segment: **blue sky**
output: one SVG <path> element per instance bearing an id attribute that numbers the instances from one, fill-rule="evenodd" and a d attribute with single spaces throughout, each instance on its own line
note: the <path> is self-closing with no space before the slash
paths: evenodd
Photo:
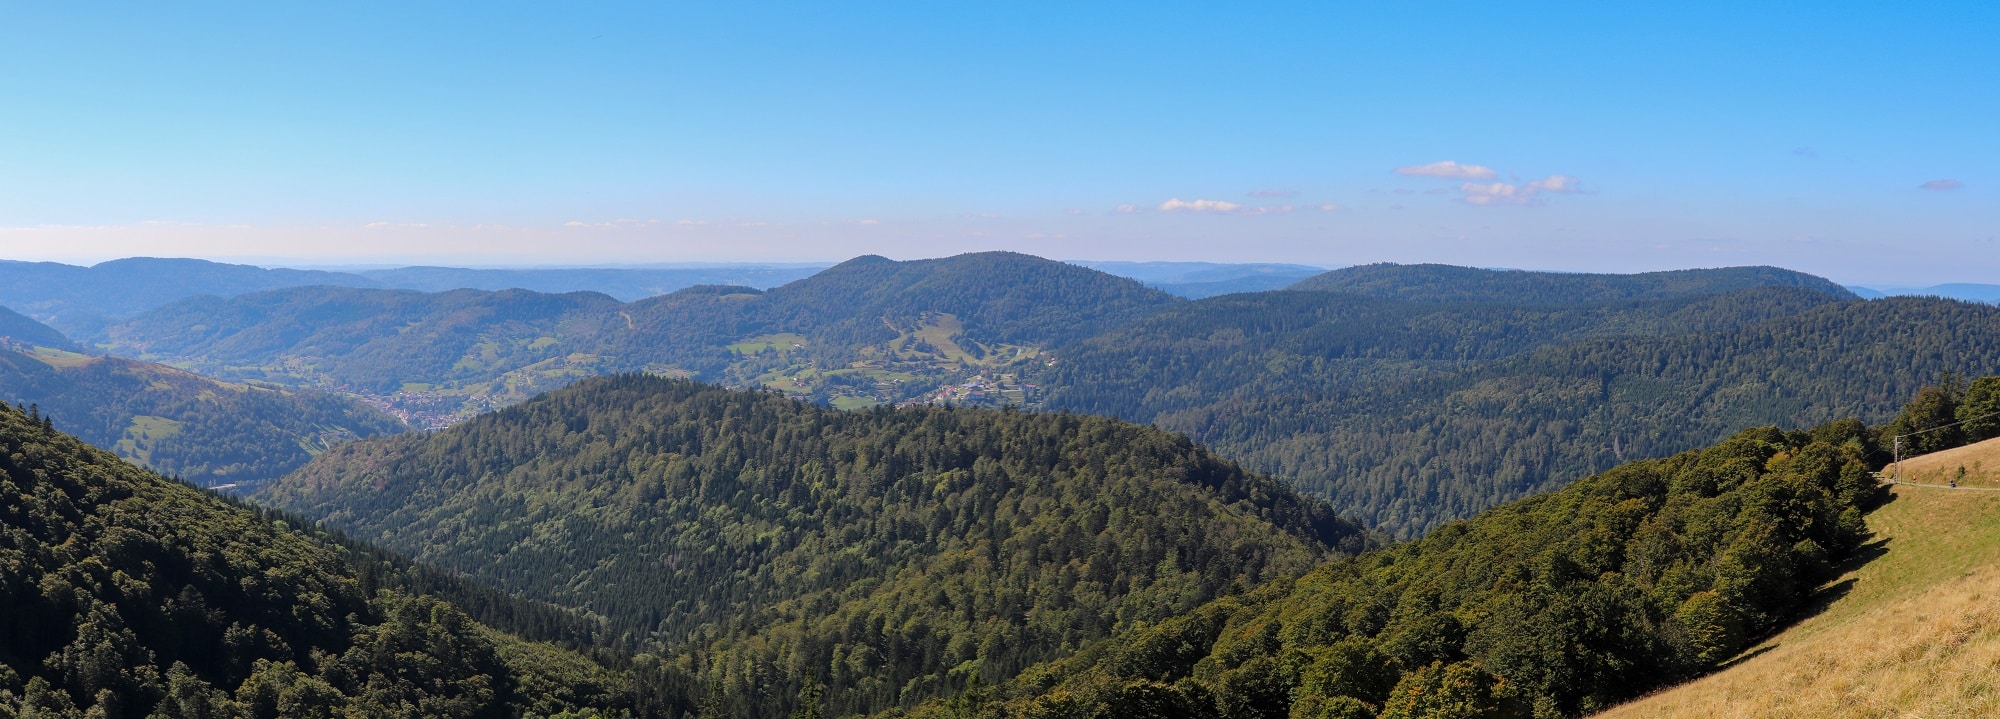
<path id="1" fill-rule="evenodd" d="M 1500 3 L 1234 4 L 618 4 L 92 4 L 0 2 L 0 257 L 81 261 L 136 254 L 338 262 L 437 261 L 489 264 L 838 259 L 868 252 L 910 258 L 1001 248 L 1072 259 L 1287 261 L 1331 266 L 1383 260 L 1606 271 L 1775 263 L 1858 283 L 2000 282 L 2000 42 L 1997 4 Z"/>

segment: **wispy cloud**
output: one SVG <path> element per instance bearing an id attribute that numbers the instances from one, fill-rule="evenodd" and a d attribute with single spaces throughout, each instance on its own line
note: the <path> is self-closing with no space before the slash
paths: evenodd
<path id="1" fill-rule="evenodd" d="M 1963 187 L 1963 183 L 1955 179 L 1940 179 L 1922 183 L 1919 188 L 1924 190 L 1941 191 L 1957 190 Z"/>
<path id="2" fill-rule="evenodd" d="M 1200 199 L 1189 201 L 1183 201 L 1177 198 L 1173 198 L 1160 204 L 1157 209 L 1164 212 L 1191 212 L 1232 213 L 1242 209 L 1241 205 L 1227 201 Z"/>
<path id="3" fill-rule="evenodd" d="M 1394 169 L 1395 174 L 1402 175 L 1474 180 L 1489 179 L 1497 176 L 1496 172 L 1490 168 L 1477 165 L 1466 165 L 1447 160 L 1426 164 L 1401 167 Z"/>
<path id="4" fill-rule="evenodd" d="M 1571 194 L 1581 192 L 1580 182 L 1575 177 L 1563 175 L 1551 175 L 1545 178 L 1522 184 L 1503 182 L 1481 183 L 1463 183 L 1459 188 L 1461 201 L 1475 205 L 1532 205 L 1541 203 L 1539 196 L 1545 194 Z"/>
<path id="5" fill-rule="evenodd" d="M 1287 198 L 1299 195 L 1298 190 L 1282 189 L 1258 189 L 1247 193 L 1247 196 L 1254 198 Z"/>
<path id="6" fill-rule="evenodd" d="M 1162 212 L 1188 212 L 1246 216 L 1255 216 L 1290 213 L 1299 208 L 1291 204 L 1259 206 L 1250 206 L 1226 201 L 1201 199 L 1186 201 L 1175 198 L 1160 204 L 1156 209 Z"/>

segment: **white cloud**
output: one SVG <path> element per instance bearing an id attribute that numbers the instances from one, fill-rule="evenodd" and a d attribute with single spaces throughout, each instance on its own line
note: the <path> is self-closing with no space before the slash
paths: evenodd
<path id="1" fill-rule="evenodd" d="M 1204 199 L 1186 200 L 1172 198 L 1150 209 L 1161 212 L 1194 213 L 1252 216 L 1290 213 L 1300 208 L 1291 204 L 1285 204 L 1265 206 L 1248 206 L 1228 201 Z M 1127 204 L 1117 206 L 1114 211 L 1125 214 L 1139 213 L 1148 209 L 1133 205 Z"/>
<path id="2" fill-rule="evenodd" d="M 1479 206 L 1504 205 L 1533 205 L 1542 203 L 1539 196 L 1545 193 L 1560 194 L 1572 194 L 1581 192 L 1579 180 L 1573 176 L 1551 175 L 1545 178 L 1522 184 L 1503 182 L 1481 183 L 1464 183 L 1460 185 L 1461 201 Z"/>
<path id="3" fill-rule="evenodd" d="M 1490 168 L 1477 165 L 1462 165 L 1454 161 L 1447 160 L 1421 165 L 1408 166 L 1396 168 L 1394 172 L 1400 175 L 1476 180 L 1493 178 L 1498 174 Z"/>
<path id="4" fill-rule="evenodd" d="M 1284 189 L 1258 189 L 1247 193 L 1247 196 L 1257 198 L 1286 198 L 1298 196 L 1299 192 L 1295 190 Z"/>
<path id="5" fill-rule="evenodd" d="M 1317 206 L 1318 211 L 1331 212 L 1343 210 L 1344 208 L 1336 203 L 1323 203 Z"/>
<path id="6" fill-rule="evenodd" d="M 1563 175 L 1551 175 L 1546 178 L 1529 183 L 1529 187 L 1537 191 L 1544 191 L 1553 193 L 1570 194 L 1580 192 L 1577 178 Z"/>
<path id="7" fill-rule="evenodd" d="M 1157 206 L 1158 210 L 1168 212 L 1180 211 L 1229 213 L 1238 211 L 1242 206 L 1231 202 L 1215 200 L 1198 199 L 1193 201 L 1182 201 L 1175 197 Z"/>

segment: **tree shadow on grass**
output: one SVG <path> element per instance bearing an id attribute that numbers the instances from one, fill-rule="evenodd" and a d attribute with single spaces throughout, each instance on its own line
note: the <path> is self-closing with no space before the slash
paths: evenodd
<path id="1" fill-rule="evenodd" d="M 1824 585 L 1814 592 L 1803 606 L 1780 626 L 1775 627 L 1767 634 L 1759 638 L 1753 648 L 1718 665 L 1707 673 L 1711 674 L 1742 664 L 1777 648 L 1781 645 L 1768 640 L 1825 612 L 1841 599 L 1851 593 L 1858 581 L 1849 574 L 1857 569 L 1888 554 L 1890 538 L 1879 538 L 1859 546 L 1834 568 L 1834 576 L 1841 578 Z"/>

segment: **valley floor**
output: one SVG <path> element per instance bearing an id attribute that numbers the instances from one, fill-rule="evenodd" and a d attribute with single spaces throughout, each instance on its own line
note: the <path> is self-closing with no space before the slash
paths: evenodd
<path id="1" fill-rule="evenodd" d="M 2000 439 L 1905 461 L 1901 477 L 1926 484 L 1893 486 L 1892 500 L 1869 515 L 1874 540 L 1862 554 L 1871 558 L 1829 585 L 1821 611 L 1752 650 L 1723 671 L 1613 709 L 1600 717 L 1803 718 L 1811 717 L 1924 718 L 2000 716 L 2000 492 L 1975 490 L 2000 487 Z M 1957 478 L 1961 487 L 1932 486 Z"/>

